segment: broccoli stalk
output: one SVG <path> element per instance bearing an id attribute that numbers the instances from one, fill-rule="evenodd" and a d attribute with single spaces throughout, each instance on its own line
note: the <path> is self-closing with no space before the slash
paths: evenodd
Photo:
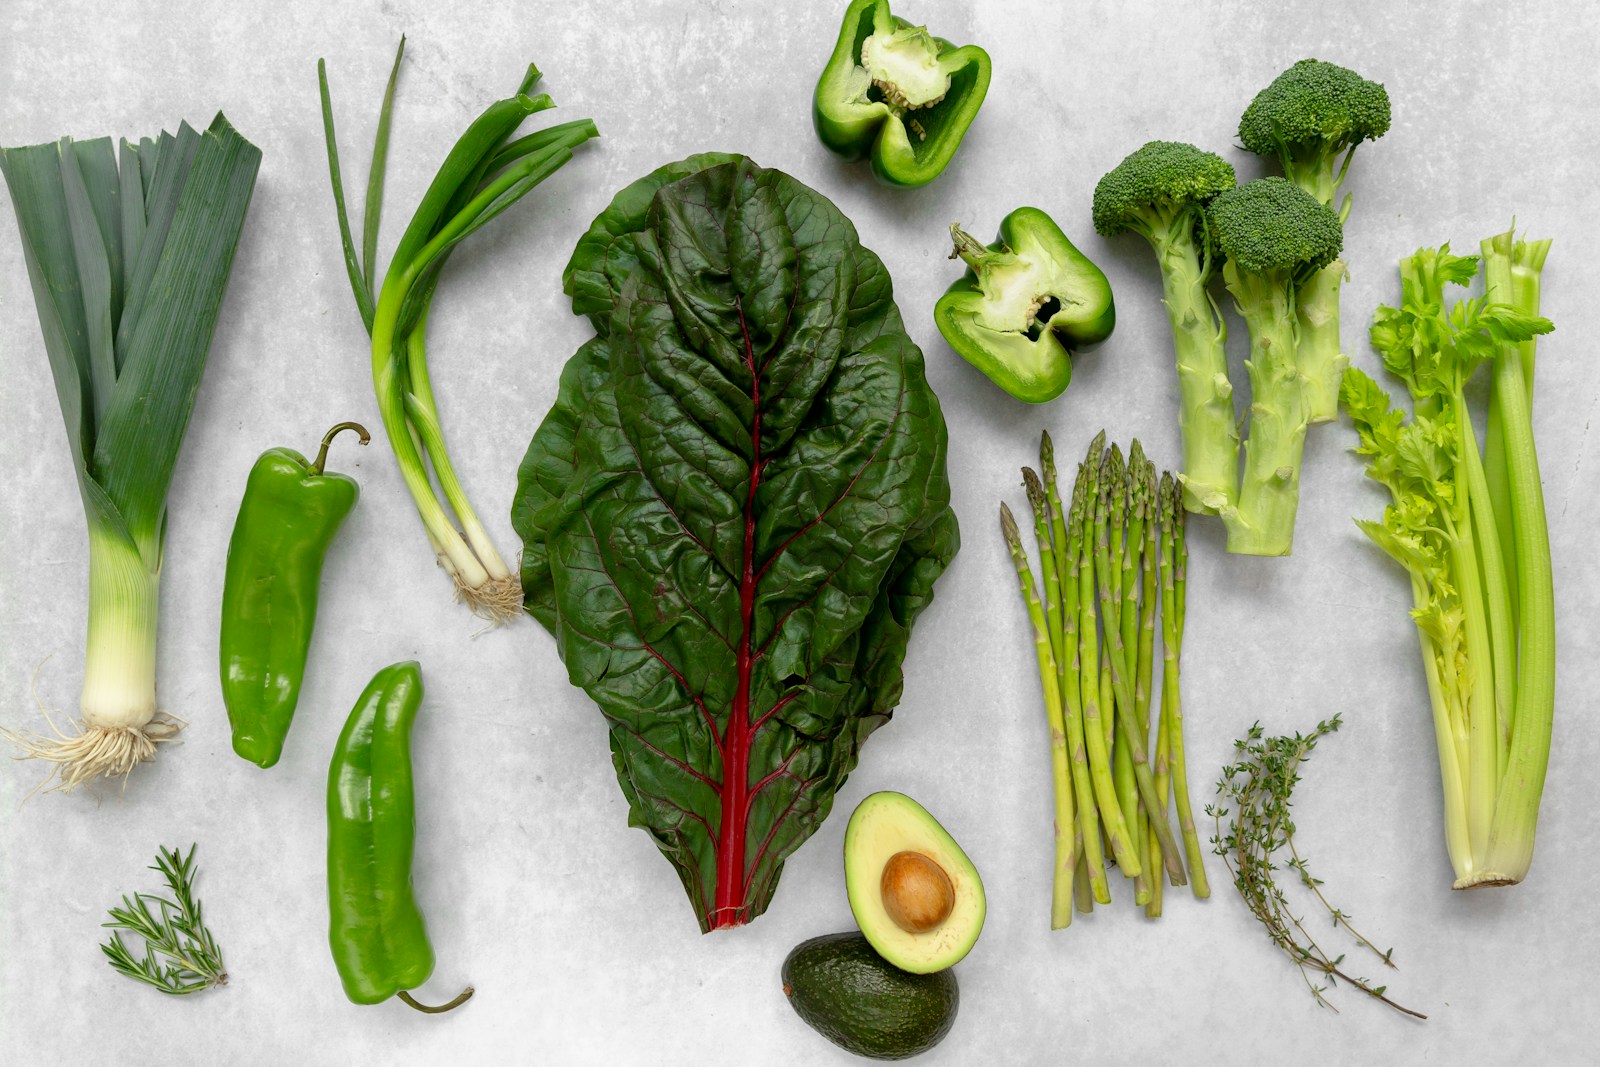
<path id="1" fill-rule="evenodd" d="M 1332 209 L 1359 143 L 1383 136 L 1390 127 L 1390 101 L 1382 85 L 1365 80 L 1345 67 L 1306 58 L 1282 73 L 1255 97 L 1240 119 L 1239 134 L 1241 146 L 1256 154 L 1278 159 L 1288 180 Z M 1340 381 L 1349 360 L 1341 345 L 1339 314 L 1340 288 L 1348 273 L 1344 260 L 1336 258 L 1298 282 L 1295 295 L 1299 333 L 1298 364 L 1304 380 L 1303 395 L 1308 421 L 1327 421 L 1336 418 Z M 1350 212 L 1351 198 L 1347 193 L 1337 210 L 1341 226 Z"/>
<path id="2" fill-rule="evenodd" d="M 1162 278 L 1164 299 L 1172 330 L 1181 397 L 1180 428 L 1182 434 L 1184 503 L 1189 511 L 1219 514 L 1233 507 L 1237 498 L 1239 442 L 1225 351 L 1225 326 L 1206 288 L 1217 264 L 1205 220 L 1205 204 L 1237 183 L 1232 166 L 1218 156 L 1187 144 L 1155 141 L 1142 146 L 1101 179 L 1094 192 L 1093 222 L 1103 237 L 1129 231 L 1144 237 L 1154 250 Z"/>
<path id="3" fill-rule="evenodd" d="M 1343 233 L 1335 213 L 1285 179 L 1265 177 L 1219 195 L 1209 207 L 1210 227 L 1226 260 L 1222 277 L 1250 331 L 1250 355 L 1246 365 L 1252 387 L 1244 469 L 1236 508 L 1221 513 L 1228 530 L 1228 551 L 1256 555 L 1288 555 L 1292 547 L 1303 445 L 1309 416 L 1297 353 L 1299 338 L 1295 295 L 1297 286 L 1339 256 Z"/>

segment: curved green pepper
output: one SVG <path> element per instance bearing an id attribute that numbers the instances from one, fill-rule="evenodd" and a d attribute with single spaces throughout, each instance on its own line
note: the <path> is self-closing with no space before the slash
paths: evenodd
<path id="1" fill-rule="evenodd" d="M 1051 218 L 1036 208 L 1022 207 L 1003 218 L 996 241 L 986 247 L 954 224 L 950 227 L 955 246 L 951 258 L 961 258 L 969 268 L 935 304 L 935 321 L 942 335 L 956 351 L 1012 396 L 1032 404 L 1053 400 L 1067 388 L 1072 374 L 1071 355 L 1104 341 L 1114 331 L 1115 313 L 1111 288 L 1105 274 L 1073 245 Z"/>
<path id="2" fill-rule="evenodd" d="M 289 448 L 272 448 L 260 455 L 250 473 L 229 544 L 223 598 L 220 645 L 220 667 L 223 696 L 231 724 L 233 748 L 238 755 L 266 769 L 278 761 L 296 707 L 315 619 L 321 574 L 327 550 L 356 502 L 360 491 L 352 478 L 322 471 L 331 441 L 342 429 L 356 430 L 363 445 L 371 439 L 367 429 L 347 421 L 328 430 L 314 463 Z"/>
<path id="3" fill-rule="evenodd" d="M 958 47 L 890 14 L 888 0 L 853 0 L 846 12 L 838 42 L 820 78 L 814 97 L 813 117 L 817 133 L 826 147 L 848 160 L 858 160 L 870 154 L 875 176 L 888 185 L 912 187 L 925 184 L 939 175 L 952 158 L 983 102 L 992 75 L 989 55 L 977 45 Z"/>
<path id="4" fill-rule="evenodd" d="M 436 961 L 411 884 L 415 821 L 410 746 L 411 727 L 424 696 L 419 663 L 406 660 L 381 669 L 364 690 L 343 728 L 331 762 L 328 781 L 328 877 L 331 950 L 348 999 L 359 1004 L 375 1004 L 396 996 L 419 1011 L 440 1012 L 457 1006 L 473 995 L 471 987 L 446 1005 L 433 1009 L 415 1002 L 407 991 L 427 982 Z"/>

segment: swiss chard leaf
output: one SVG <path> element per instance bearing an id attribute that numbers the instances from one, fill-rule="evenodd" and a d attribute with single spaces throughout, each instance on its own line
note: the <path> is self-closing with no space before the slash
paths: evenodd
<path id="1" fill-rule="evenodd" d="M 739 925 L 764 911 L 785 860 L 821 823 L 869 733 L 888 719 L 901 693 L 901 669 L 910 629 L 959 544 L 945 467 L 946 429 L 918 350 L 903 329 L 885 269 L 830 201 L 787 176 L 734 156 L 706 155 L 663 168 L 622 192 L 579 244 L 565 277 L 577 311 L 591 316 L 599 333 L 567 363 L 555 406 L 535 435 L 523 464 L 513 520 L 524 541 L 523 578 L 528 610 L 554 633 L 571 679 L 594 698 L 609 721 L 613 760 L 634 824 L 646 829 L 677 868 L 703 929 Z"/>

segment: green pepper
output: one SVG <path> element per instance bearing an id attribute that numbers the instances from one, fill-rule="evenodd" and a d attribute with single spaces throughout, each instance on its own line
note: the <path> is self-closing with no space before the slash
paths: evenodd
<path id="1" fill-rule="evenodd" d="M 328 777 L 328 884 L 330 908 L 330 947 L 347 996 L 357 1004 L 376 1004 L 395 996 L 420 1011 L 443 1012 L 457 1006 L 473 995 L 471 986 L 448 1004 L 435 1008 L 417 1003 L 408 992 L 427 981 L 436 962 L 411 882 L 415 821 L 409 733 L 424 696 L 420 665 L 413 660 L 386 666 L 375 675 L 352 710 L 335 748 Z"/>
<path id="2" fill-rule="evenodd" d="M 1073 245 L 1051 218 L 1039 209 L 1023 206 L 1003 218 L 996 241 L 986 247 L 955 224 L 950 226 L 955 248 L 950 258 L 961 258 L 969 268 L 936 303 L 934 320 L 949 345 L 1012 396 L 1030 403 L 1041 403 L 1058 397 L 1071 382 L 1071 355 L 1104 341 L 1114 329 L 1115 313 L 1111 289 L 1105 274 Z"/>
<path id="3" fill-rule="evenodd" d="M 870 154 L 875 175 L 888 185 L 911 187 L 923 185 L 937 177 L 949 163 L 983 102 L 992 75 L 989 55 L 977 45 L 958 47 L 890 13 L 888 0 L 854 0 L 848 7 L 836 47 L 820 78 L 814 97 L 813 119 L 819 136 L 826 147 L 848 160 L 858 160 Z"/>
<path id="4" fill-rule="evenodd" d="M 344 429 L 355 430 L 364 446 L 371 436 L 360 424 L 344 422 L 327 431 L 314 463 L 290 448 L 271 448 L 260 456 L 250 472 L 229 545 L 223 596 L 220 648 L 221 682 L 236 754 L 266 769 L 278 762 L 297 702 L 315 620 L 321 574 L 327 552 L 360 492 L 353 478 L 323 472 L 331 439 Z"/>

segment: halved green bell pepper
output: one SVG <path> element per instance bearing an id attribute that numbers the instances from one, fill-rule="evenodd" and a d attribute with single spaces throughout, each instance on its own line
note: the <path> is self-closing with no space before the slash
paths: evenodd
<path id="1" fill-rule="evenodd" d="M 1037 208 L 1022 207 L 1003 218 L 997 239 L 986 247 L 955 224 L 950 227 L 955 247 L 950 258 L 961 258 L 969 268 L 935 304 L 935 321 L 943 337 L 956 351 L 1012 396 L 1030 403 L 1041 403 L 1058 397 L 1071 382 L 1071 355 L 1103 342 L 1114 330 L 1115 314 L 1111 288 L 1105 274 L 1074 246 L 1052 219 Z"/>
<path id="2" fill-rule="evenodd" d="M 891 14 L 888 0 L 853 0 L 846 12 L 839 40 L 820 78 L 814 97 L 814 122 L 821 141 L 831 150 L 850 161 L 870 156 L 875 176 L 888 185 L 912 187 L 925 184 L 941 174 L 961 143 L 986 94 L 991 75 L 990 56 L 975 44 L 959 47 Z"/>

